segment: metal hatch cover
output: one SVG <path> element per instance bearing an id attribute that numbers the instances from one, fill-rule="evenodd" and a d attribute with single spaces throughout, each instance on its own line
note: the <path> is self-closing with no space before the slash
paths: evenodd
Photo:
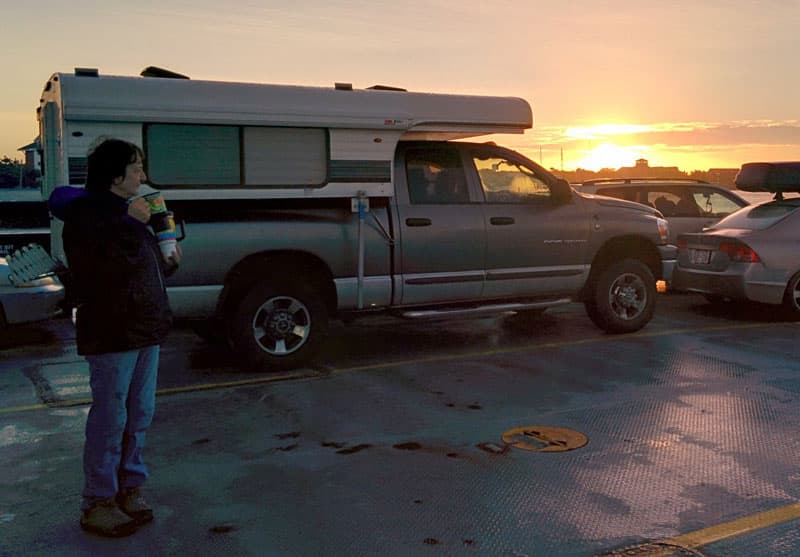
<path id="1" fill-rule="evenodd" d="M 560 452 L 572 450 L 582 447 L 588 443 L 588 437 L 580 432 L 566 428 L 549 426 L 530 425 L 516 428 L 506 431 L 502 436 L 503 442 L 512 447 L 523 450 L 535 452 Z"/>

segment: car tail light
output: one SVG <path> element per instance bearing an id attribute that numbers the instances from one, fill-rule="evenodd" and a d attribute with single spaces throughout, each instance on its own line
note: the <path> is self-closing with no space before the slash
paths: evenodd
<path id="1" fill-rule="evenodd" d="M 761 260 L 757 253 L 751 248 L 745 244 L 737 241 L 723 241 L 719 247 L 719 251 L 726 253 L 729 257 L 731 261 L 737 262 L 756 263 L 761 262 Z"/>

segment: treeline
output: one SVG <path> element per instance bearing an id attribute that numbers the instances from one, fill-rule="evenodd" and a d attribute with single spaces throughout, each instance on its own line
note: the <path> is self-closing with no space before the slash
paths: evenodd
<path id="1" fill-rule="evenodd" d="M 39 186 L 40 173 L 36 170 L 28 170 L 21 161 L 11 159 L 5 155 L 0 161 L 0 188 L 31 188 Z"/>
<path id="2" fill-rule="evenodd" d="M 594 171 L 582 169 L 577 169 L 573 171 L 567 171 L 551 168 L 550 171 L 572 183 L 580 183 L 588 180 L 597 179 L 655 178 L 673 179 L 678 178 L 700 180 L 727 186 L 732 188 L 737 169 L 718 169 L 706 171 L 700 171 L 684 172 L 674 167 L 646 167 L 640 168 L 603 169 L 599 171 Z"/>

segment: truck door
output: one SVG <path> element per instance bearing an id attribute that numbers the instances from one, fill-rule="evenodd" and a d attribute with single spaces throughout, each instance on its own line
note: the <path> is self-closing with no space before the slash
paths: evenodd
<path id="1" fill-rule="evenodd" d="M 583 283 L 588 269 L 586 258 L 590 221 L 577 205 L 568 201 L 557 201 L 551 190 L 552 176 L 512 151 L 486 145 L 470 147 L 471 168 L 469 173 L 480 185 L 484 198 L 483 207 L 487 238 L 486 273 L 483 295 L 486 299 L 525 296 L 542 296 L 578 290 Z"/>
<path id="2" fill-rule="evenodd" d="M 486 248 L 486 235 L 482 208 L 474 192 L 469 191 L 465 171 L 459 150 L 444 144 L 410 147 L 400 151 L 396 168 L 398 214 L 400 235 L 399 257 L 396 262 L 398 297 L 402 305 L 424 304 L 478 299 L 481 295 L 484 278 L 484 259 Z"/>

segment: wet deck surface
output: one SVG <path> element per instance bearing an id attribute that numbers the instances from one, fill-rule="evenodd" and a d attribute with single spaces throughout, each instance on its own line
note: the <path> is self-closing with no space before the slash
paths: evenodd
<path id="1" fill-rule="evenodd" d="M 163 350 L 156 418 L 148 440 L 147 458 L 153 473 L 146 490 L 157 519 L 128 539 L 106 541 L 78 529 L 82 448 L 88 386 L 86 364 L 75 354 L 72 326 L 63 320 L 3 336 L 0 370 L 0 555 L 219 555 L 334 556 L 498 555 L 502 556 L 701 555 L 791 556 L 800 554 L 800 370 L 799 323 L 776 317 L 771 308 L 712 308 L 699 297 L 662 294 L 654 321 L 639 334 L 606 336 L 592 326 L 580 306 L 569 306 L 524 324 L 502 319 L 433 324 L 376 318 L 337 328 L 314 366 L 282 374 L 258 374 L 237 369 L 224 349 L 198 341 L 188 329 L 177 328 Z M 560 452 L 540 451 L 567 441 L 553 437 L 547 428 L 562 428 L 586 437 L 586 445 Z"/>

